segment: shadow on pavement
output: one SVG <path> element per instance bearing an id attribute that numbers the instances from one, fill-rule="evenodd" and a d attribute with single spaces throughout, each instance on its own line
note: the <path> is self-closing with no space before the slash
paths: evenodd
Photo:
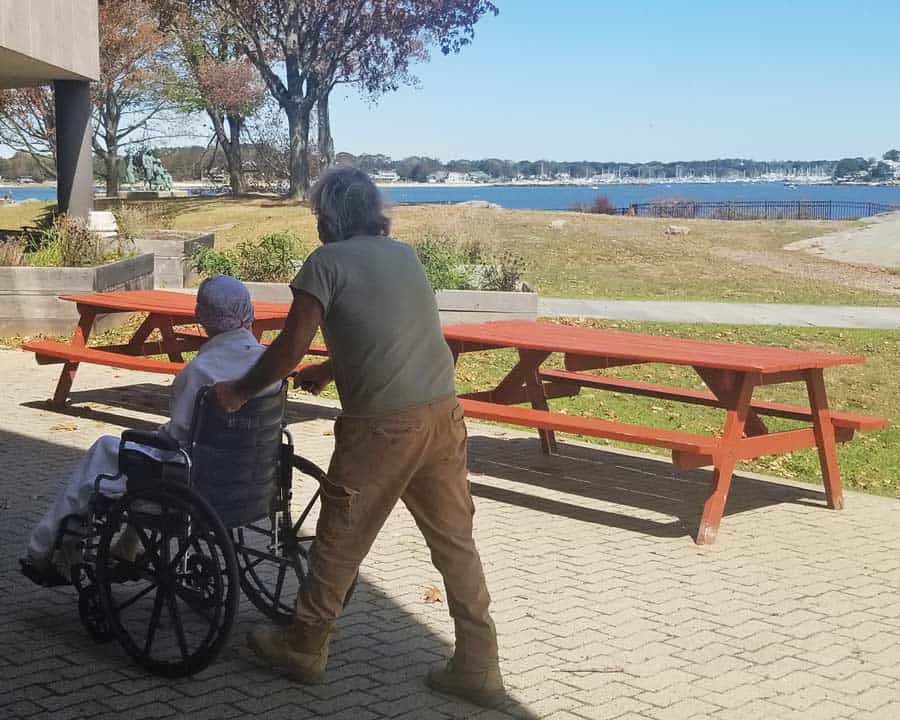
<path id="1" fill-rule="evenodd" d="M 76 592 L 70 587 L 47 589 L 35 586 L 17 572 L 18 558 L 24 554 L 28 533 L 51 502 L 71 468 L 84 450 L 0 429 L 0 600 L 0 710 L 0 717 L 16 717 L 27 708 L 48 715 L 65 710 L 67 716 L 117 717 L 147 703 L 161 704 L 155 717 L 187 717 L 202 709 L 206 716 L 269 716 L 277 707 L 280 717 L 309 717 L 313 714 L 334 717 L 368 716 L 367 708 L 385 717 L 403 711 L 423 718 L 439 707 L 436 716 L 469 717 L 484 711 L 429 692 L 422 683 L 428 668 L 452 654 L 452 647 L 408 610 L 362 578 L 339 626 L 326 684 L 308 687 L 295 684 L 258 663 L 244 646 L 244 636 L 252 625 L 266 620 L 243 596 L 232 635 L 217 661 L 193 678 L 169 680 L 148 675 L 130 660 L 116 642 L 97 646 L 89 638 L 79 622 Z M 538 717 L 525 706 L 513 700 L 490 717 Z M 132 427 L 141 425 L 134 418 L 120 417 L 115 424 Z M 92 411 L 91 419 L 104 419 Z"/>
<path id="2" fill-rule="evenodd" d="M 22 404 L 26 407 L 53 412 L 68 416 L 94 420 L 124 428 L 155 429 L 159 424 L 122 413 L 111 412 L 109 408 L 140 412 L 167 417 L 170 386 L 149 383 L 70 392 L 70 403 L 63 409 L 54 408 L 49 401 L 36 401 Z M 340 411 L 336 408 L 310 403 L 289 396 L 285 417 L 289 425 L 313 420 L 335 419 Z M 94 405 L 106 406 L 100 409 Z"/>
<path id="3" fill-rule="evenodd" d="M 701 512 L 710 485 L 711 470 L 677 471 L 665 457 L 659 460 L 635 457 L 591 447 L 560 443 L 560 455 L 544 456 L 538 438 L 499 438 L 475 434 L 470 439 L 470 471 L 514 482 L 522 490 L 472 482 L 473 495 L 579 520 L 659 537 L 696 536 Z M 746 477 L 738 474 L 733 478 L 725 516 L 779 504 L 825 505 L 824 492 Z M 566 499 L 541 497 L 529 491 L 535 487 L 566 494 Z M 641 517 L 641 513 L 674 518 Z M 638 510 L 632 515 L 627 508 Z M 595 507 L 606 503 L 610 507 Z"/>

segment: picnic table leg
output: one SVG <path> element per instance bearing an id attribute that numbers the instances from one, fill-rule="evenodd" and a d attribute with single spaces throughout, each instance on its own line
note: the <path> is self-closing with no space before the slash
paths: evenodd
<path id="1" fill-rule="evenodd" d="M 710 493 L 704 505 L 696 541 L 700 545 L 711 544 L 715 541 L 720 523 L 725 507 L 730 486 L 738 455 L 738 446 L 743 436 L 749 414 L 753 390 L 753 383 L 749 374 L 739 374 L 735 390 L 727 394 L 727 415 L 723 434 L 716 457 Z"/>
<path id="2" fill-rule="evenodd" d="M 698 367 L 694 367 L 694 369 L 714 395 L 722 402 L 727 402 L 728 395 L 736 391 L 737 375 L 733 372 Z M 768 434 L 768 428 L 756 412 L 752 409 L 748 411 L 746 429 L 747 436 L 756 436 Z"/>
<path id="3" fill-rule="evenodd" d="M 169 360 L 173 362 L 184 362 L 182 354 L 178 346 L 178 341 L 174 333 L 173 324 L 173 320 L 170 316 L 169 318 L 161 318 L 158 327 L 160 331 L 163 342 L 163 346 L 167 353 Z"/>
<path id="4" fill-rule="evenodd" d="M 135 332 L 128 344 L 131 347 L 139 347 L 144 343 L 158 326 L 158 320 L 155 315 L 150 314 L 144 320 Z"/>
<path id="5" fill-rule="evenodd" d="M 540 365 L 550 354 L 543 352 L 533 352 L 520 350 L 520 367 L 522 368 L 527 395 L 534 409 L 549 411 L 549 407 L 543 385 L 539 375 Z M 554 430 L 539 429 L 539 435 L 541 440 L 542 450 L 545 454 L 554 455 L 559 452 Z"/>
<path id="6" fill-rule="evenodd" d="M 64 408 L 79 366 L 79 362 L 66 362 L 63 366 L 54 395 L 52 402 L 53 406 L 60 409 Z M 73 347 L 85 347 L 89 338 L 97 314 L 96 310 L 79 307 L 80 317 L 71 341 Z"/>
<path id="7" fill-rule="evenodd" d="M 822 473 L 827 505 L 833 509 L 843 509 L 844 505 L 841 480 L 837 460 L 835 430 L 832 422 L 825 389 L 823 369 L 814 369 L 807 372 L 807 388 L 812 414 L 814 432 Z"/>

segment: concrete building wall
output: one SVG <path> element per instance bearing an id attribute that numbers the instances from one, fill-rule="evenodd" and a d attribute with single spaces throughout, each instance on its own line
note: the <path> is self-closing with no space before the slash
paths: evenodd
<path id="1" fill-rule="evenodd" d="M 0 87 L 16 87 L 41 84 L 56 80 L 97 80 L 99 73 L 98 4 L 95 0 L 0 0 Z"/>

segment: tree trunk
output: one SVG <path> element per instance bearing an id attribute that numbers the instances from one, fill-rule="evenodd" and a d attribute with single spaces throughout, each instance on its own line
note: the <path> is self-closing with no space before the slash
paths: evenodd
<path id="1" fill-rule="evenodd" d="M 119 122 L 120 114 L 119 109 L 112 94 L 108 92 L 106 102 L 103 127 L 105 151 L 106 193 L 108 197 L 116 197 L 119 191 L 118 143 L 119 139 Z"/>
<path id="2" fill-rule="evenodd" d="M 115 197 L 119 191 L 119 159 L 117 153 L 117 148 L 113 147 L 108 149 L 104 159 L 105 163 L 106 181 L 106 193 L 108 197 Z"/>
<path id="3" fill-rule="evenodd" d="M 231 191 L 234 196 L 245 194 L 246 188 L 243 171 L 241 140 L 240 136 L 243 122 L 239 116 L 228 116 L 229 131 L 230 137 L 226 138 L 226 142 L 221 143 L 226 159 L 230 180 Z"/>
<path id="4" fill-rule="evenodd" d="M 324 170 L 334 164 L 335 151 L 333 138 L 330 127 L 329 91 L 321 93 L 317 100 L 318 140 L 318 149 L 320 160 L 321 169 Z"/>
<path id="5" fill-rule="evenodd" d="M 285 108 L 288 120 L 290 145 L 289 150 L 289 166 L 290 184 L 287 199 L 294 200 L 301 200 L 307 198 L 310 186 L 309 159 L 310 108 L 293 105 Z"/>

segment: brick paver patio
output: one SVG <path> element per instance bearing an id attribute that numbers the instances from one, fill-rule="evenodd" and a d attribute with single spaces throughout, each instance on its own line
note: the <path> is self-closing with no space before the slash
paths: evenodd
<path id="1" fill-rule="evenodd" d="M 900 719 L 900 502 L 849 492 L 844 513 L 824 510 L 821 488 L 744 475 L 736 479 L 717 545 L 700 549 L 691 541 L 706 481 L 705 473 L 675 473 L 667 462 L 570 443 L 563 445 L 561 457 L 543 458 L 536 436 L 486 426 L 470 425 L 472 484 L 477 506 L 477 535 L 493 596 L 505 676 L 514 701 L 500 711 L 485 711 L 429 693 L 421 683 L 427 667 L 450 653 L 452 628 L 443 603 L 425 603 L 425 592 L 441 581 L 407 512 L 398 507 L 363 567 L 361 585 L 341 623 L 327 684 L 309 688 L 295 685 L 258 665 L 243 645 L 245 629 L 262 618 L 244 599 L 230 643 L 214 666 L 194 678 L 172 682 L 144 674 L 114 644 L 93 646 L 80 625 L 72 589 L 40 590 L 15 571 L 30 527 L 48 503 L 68 468 L 98 435 L 159 423 L 165 414 L 166 387 L 159 377 L 84 366 L 79 373 L 72 412 L 62 415 L 45 408 L 58 368 L 35 366 L 30 355 L 0 349 L 0 600 L 0 717 L 109 718 L 191 717 L 352 718 L 540 717 L 561 720 L 621 719 Z M 325 464 L 332 446 L 328 403 L 293 402 L 290 413 L 298 450 Z"/>

